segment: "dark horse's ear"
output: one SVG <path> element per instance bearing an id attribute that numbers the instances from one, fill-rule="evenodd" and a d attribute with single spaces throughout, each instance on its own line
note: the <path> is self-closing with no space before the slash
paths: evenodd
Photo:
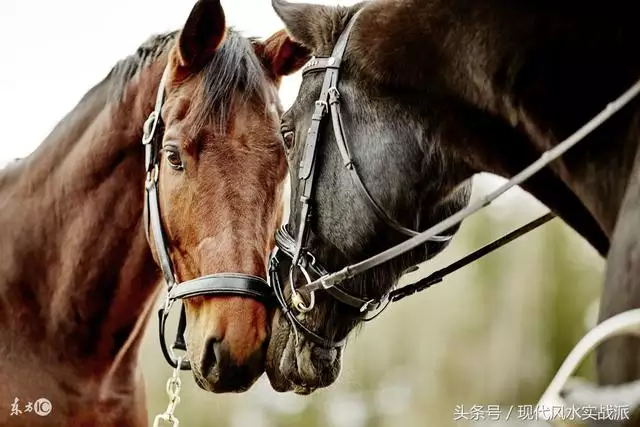
<path id="1" fill-rule="evenodd" d="M 226 31 L 224 12 L 219 0 L 199 0 L 194 6 L 184 26 L 179 35 L 176 47 L 176 65 L 181 74 L 197 73 L 210 60 L 224 39 Z"/>
<path id="2" fill-rule="evenodd" d="M 272 0 L 272 6 L 276 13 L 284 23 L 287 30 L 293 39 L 312 50 L 319 48 L 322 40 L 322 30 L 321 25 L 331 20 L 330 18 L 335 14 L 336 8 L 324 5 L 305 3 L 293 3 L 283 0 Z"/>
<path id="3" fill-rule="evenodd" d="M 262 61 L 267 71 L 271 74 L 271 78 L 278 84 L 281 77 L 294 73 L 302 67 L 310 58 L 310 50 L 291 39 L 285 30 L 280 30 L 263 42 L 257 41 L 253 43 L 256 54 Z"/>

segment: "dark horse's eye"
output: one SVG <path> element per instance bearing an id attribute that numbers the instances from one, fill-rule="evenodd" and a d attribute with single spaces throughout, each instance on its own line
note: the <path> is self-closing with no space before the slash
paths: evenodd
<path id="1" fill-rule="evenodd" d="M 183 170 L 184 168 L 179 152 L 174 148 L 165 147 L 164 149 L 166 156 L 167 161 L 172 168 L 176 170 Z"/>
<path id="2" fill-rule="evenodd" d="M 283 143 L 286 149 L 289 150 L 293 147 L 294 143 L 295 135 L 293 131 L 283 131 L 282 134 Z"/>

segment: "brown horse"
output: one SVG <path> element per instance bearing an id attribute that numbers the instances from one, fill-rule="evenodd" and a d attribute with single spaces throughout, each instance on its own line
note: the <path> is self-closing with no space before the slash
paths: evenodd
<path id="1" fill-rule="evenodd" d="M 362 321 L 370 304 L 386 297 L 405 269 L 441 250 L 447 243 L 429 242 L 356 276 L 347 267 L 384 251 L 469 205 L 470 177 L 484 171 L 510 178 L 576 131 L 640 78 L 640 58 L 636 53 L 640 32 L 634 4 L 626 2 L 515 1 L 416 0 L 363 2 L 348 8 L 274 0 L 275 9 L 294 39 L 309 48 L 316 57 L 307 68 L 295 104 L 283 115 L 281 129 L 291 163 L 291 181 L 301 183 L 292 189 L 290 239 L 283 238 L 280 276 L 294 278 L 285 287 L 285 296 L 317 279 L 319 270 L 344 272 L 345 280 L 332 289 L 318 292 L 315 301 L 305 294 L 303 303 L 316 307 L 301 306 L 299 291 L 287 304 L 294 311 L 305 311 L 302 321 L 280 315 L 275 317 L 266 368 L 274 388 L 305 393 L 330 385 L 339 376 L 344 339 Z M 636 98 L 557 161 L 551 163 L 524 182 L 523 188 L 539 199 L 591 243 L 609 261 L 600 319 L 640 306 L 640 99 Z M 640 341 L 634 337 L 615 339 L 603 346 L 597 362 L 602 383 L 617 384 L 640 378 Z M 292 259 L 296 259 L 295 275 L 286 276 Z M 299 273 L 304 269 L 314 276 L 310 279 Z"/>
<path id="2" fill-rule="evenodd" d="M 92 88 L 33 154 L 0 172 L 0 375 L 1 426 L 142 426 L 147 424 L 145 397 L 138 360 L 141 338 L 161 286 L 156 251 L 151 251 L 143 219 L 145 187 L 145 152 L 141 143 L 143 124 L 152 111 L 164 70 L 168 70 L 162 114 L 164 133 L 157 179 L 162 226 L 178 282 L 213 273 L 229 271 L 264 278 L 272 239 L 281 218 L 281 192 L 287 168 L 277 132 L 280 109 L 277 93 L 280 77 L 295 71 L 301 64 L 296 45 L 281 31 L 264 42 L 247 39 L 227 28 L 219 0 L 200 0 L 194 7 L 182 31 L 153 37 L 130 56 L 118 63 L 101 83 Z M 265 342 L 269 331 L 266 306 L 252 298 L 227 295 L 186 299 L 188 356 L 199 386 L 213 392 L 244 391 L 263 373 Z M 51 401 L 49 416 L 37 416 L 33 404 L 41 397 Z"/>

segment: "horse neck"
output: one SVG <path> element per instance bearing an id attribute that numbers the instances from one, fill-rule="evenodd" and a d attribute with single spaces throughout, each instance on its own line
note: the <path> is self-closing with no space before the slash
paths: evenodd
<path id="1" fill-rule="evenodd" d="M 377 26 L 360 37 L 377 40 L 369 50 L 382 53 L 377 56 L 378 69 L 369 66 L 377 76 L 395 76 L 393 82 L 434 93 L 450 94 L 449 107 L 460 101 L 463 109 L 473 109 L 470 120 L 489 126 L 471 126 L 466 135 L 459 135 L 465 123 L 455 119 L 458 140 L 446 142 L 468 157 L 469 139 L 478 139 L 476 169 L 511 176 L 522 165 L 558 143 L 580 127 L 625 90 L 640 76 L 640 59 L 632 54 L 634 42 L 640 38 L 640 29 L 633 20 L 633 11 L 620 2 L 609 8 L 575 13 L 575 2 L 544 2 L 522 1 L 510 6 L 502 0 L 469 3 L 463 0 L 410 1 L 401 3 L 380 2 L 376 24 L 389 25 L 388 31 Z M 588 211 L 607 235 L 611 235 L 625 190 L 638 142 L 626 130 L 633 118 L 628 110 L 603 127 L 605 131 L 584 141 L 551 166 L 551 170 Z M 532 194 L 542 200 L 553 198 L 554 187 L 534 186 Z M 560 213 L 576 216 L 575 206 L 556 199 Z M 496 141 L 496 134 L 511 140 Z M 578 6 L 583 9 L 592 7 L 583 2 Z M 384 34 L 394 34 L 393 38 L 382 39 Z M 456 141 L 466 145 L 455 147 Z"/>
<path id="2" fill-rule="evenodd" d="M 158 60 L 129 82 L 120 102 L 111 101 L 113 89 L 108 78 L 89 92 L 78 105 L 53 131 L 37 150 L 7 173 L 12 177 L 0 178 L 0 200 L 6 200 L 0 211 L 0 227 L 3 231 L 0 241 L 0 335 L 9 356 L 30 353 L 39 361 L 38 367 L 46 366 L 42 358 L 54 359 L 57 368 L 66 363 L 91 372 L 108 372 L 118 354 L 123 367 L 134 362 L 145 321 L 157 290 L 158 275 L 143 230 L 144 156 L 141 144 L 142 124 L 151 110 L 163 67 Z M 124 343 L 129 349 L 122 354 Z"/>

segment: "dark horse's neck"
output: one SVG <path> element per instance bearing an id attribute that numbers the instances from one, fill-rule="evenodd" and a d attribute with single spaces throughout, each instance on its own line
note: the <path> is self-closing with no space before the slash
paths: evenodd
<path id="1" fill-rule="evenodd" d="M 469 163 L 473 171 L 487 171 L 510 177 L 576 130 L 632 85 L 640 75 L 640 61 L 635 44 L 640 38 L 640 27 L 630 3 L 617 2 L 611 7 L 574 1 L 551 2 L 522 0 L 516 2 L 500 0 L 469 2 L 462 0 L 410 0 L 403 2 L 381 2 L 372 4 L 363 16 L 362 31 L 353 36 L 377 57 L 361 70 L 386 84 L 410 88 L 422 97 L 444 97 L 442 120 L 438 122 L 442 138 L 457 158 L 468 158 L 471 145 L 478 147 Z M 638 143 L 637 137 L 628 133 L 634 108 L 627 108 L 562 158 L 522 186 L 558 213 L 602 252 L 611 237 Z"/>
<path id="2" fill-rule="evenodd" d="M 103 82 L 94 87 L 32 155 L 0 173 L 0 341 L 0 397 L 6 403 L 17 397 L 23 402 L 43 397 L 50 398 L 57 414 L 68 414 L 78 426 L 102 411 L 118 418 L 120 400 L 127 399 L 127 407 L 146 407 L 135 402 L 142 397 L 136 364 L 142 333 L 157 293 L 159 277 L 148 246 L 143 227 L 144 159 L 141 143 L 142 125 L 151 110 L 166 58 L 164 54 L 133 75 L 131 59 L 122 61 Z M 140 425 L 146 425 L 146 413 L 125 416 L 139 418 Z"/>

